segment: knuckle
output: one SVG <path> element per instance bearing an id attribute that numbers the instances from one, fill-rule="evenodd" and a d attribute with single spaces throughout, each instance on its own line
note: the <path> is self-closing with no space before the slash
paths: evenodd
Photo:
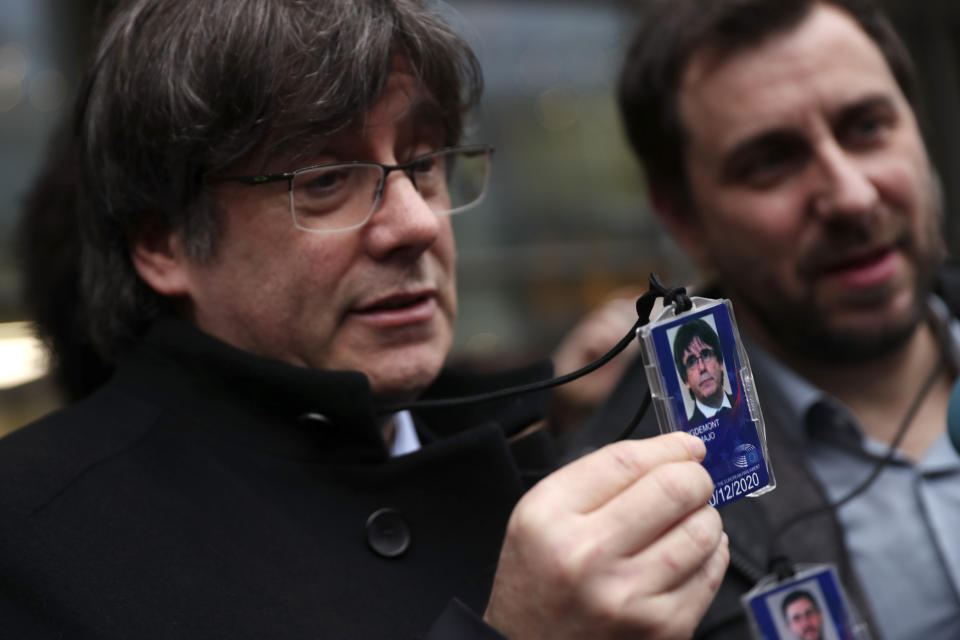
<path id="1" fill-rule="evenodd" d="M 637 453 L 637 448 L 633 446 L 633 442 L 624 441 L 608 445 L 607 449 L 607 453 L 610 459 L 610 463 L 622 470 L 626 475 L 631 476 L 638 477 L 643 475 L 645 470 L 641 461 Z"/>
<path id="2" fill-rule="evenodd" d="M 615 605 L 614 600 L 606 590 L 593 590 L 586 593 L 584 599 L 585 610 L 589 612 L 589 616 L 595 626 L 599 628 L 608 628 L 615 626 L 619 615 L 618 611 L 619 607 Z"/>
<path id="3" fill-rule="evenodd" d="M 603 552 L 591 537 L 571 520 L 549 521 L 539 509 L 517 508 L 510 520 L 507 529 L 507 537 L 521 548 L 528 561 L 534 563 L 546 580 L 562 590 L 569 590 L 576 587 L 589 572 L 589 568 L 599 562 L 598 556 Z"/>
<path id="4" fill-rule="evenodd" d="M 533 492 L 529 492 L 517 503 L 508 521 L 507 530 L 508 537 L 525 541 L 537 539 L 550 529 L 547 515 Z"/>
<path id="5" fill-rule="evenodd" d="M 722 523 L 719 515 L 716 510 L 708 507 L 704 507 L 683 522 L 682 528 L 692 545 L 696 548 L 711 552 L 715 550 L 722 534 Z"/>
<path id="6" fill-rule="evenodd" d="M 661 465 L 651 471 L 650 475 L 657 483 L 663 495 L 676 504 L 684 508 L 688 508 L 705 504 L 709 498 L 712 488 L 712 483 L 705 471 L 699 464 L 691 462 L 680 462 Z"/>
<path id="7" fill-rule="evenodd" d="M 630 477 L 639 478 L 657 468 L 681 461 L 688 462 L 692 460 L 690 452 L 683 440 L 692 436 L 681 433 L 672 433 L 648 439 L 636 440 L 625 440 L 607 445 L 601 449 L 611 465 L 615 465 Z M 693 465 L 701 469 L 702 477 L 709 481 L 709 476 L 697 462 Z"/>
<path id="8" fill-rule="evenodd" d="M 663 606 L 668 604 L 662 601 L 657 603 L 658 606 L 649 606 L 638 608 L 638 612 L 642 617 L 635 626 L 644 629 L 643 638 L 659 639 L 676 638 L 682 637 L 676 633 L 678 618 L 682 613 L 670 606 Z"/>
<path id="9" fill-rule="evenodd" d="M 702 571 L 706 584 L 711 592 L 715 592 L 720 586 L 722 582 L 729 564 L 730 555 L 728 546 L 725 544 L 720 544 L 708 562 L 703 566 Z"/>

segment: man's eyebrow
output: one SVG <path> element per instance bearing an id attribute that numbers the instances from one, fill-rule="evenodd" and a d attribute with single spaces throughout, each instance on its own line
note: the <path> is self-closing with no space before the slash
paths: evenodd
<path id="1" fill-rule="evenodd" d="M 736 144 L 725 154 L 723 162 L 725 167 L 732 167 L 752 152 L 767 147 L 782 145 L 793 145 L 802 144 L 804 140 L 803 134 L 795 128 L 788 125 L 760 131 L 753 134 Z M 864 96 L 852 102 L 846 103 L 833 111 L 829 116 L 830 126 L 835 128 L 849 118 L 874 109 L 895 110 L 894 100 L 888 93 L 876 93 Z"/>
<path id="2" fill-rule="evenodd" d="M 831 115 L 830 121 L 833 128 L 836 128 L 852 117 L 874 110 L 879 110 L 888 111 L 892 113 L 897 112 L 893 98 L 889 95 L 885 93 L 866 95 L 865 96 L 853 102 L 844 105 Z"/>
<path id="3" fill-rule="evenodd" d="M 729 151 L 724 155 L 723 164 L 725 171 L 732 170 L 752 153 L 765 148 L 780 146 L 789 146 L 802 145 L 804 140 L 803 134 L 793 127 L 779 127 L 758 132 L 739 142 Z"/>

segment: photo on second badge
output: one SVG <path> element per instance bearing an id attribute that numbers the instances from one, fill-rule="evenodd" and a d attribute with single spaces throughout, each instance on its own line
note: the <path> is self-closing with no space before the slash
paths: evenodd
<path id="1" fill-rule="evenodd" d="M 800 571 L 792 578 L 765 586 L 754 590 L 744 598 L 744 603 L 753 621 L 753 632 L 756 638 L 764 640 L 864 640 L 864 635 L 857 622 L 858 618 L 850 608 L 834 569 L 826 564 Z"/>

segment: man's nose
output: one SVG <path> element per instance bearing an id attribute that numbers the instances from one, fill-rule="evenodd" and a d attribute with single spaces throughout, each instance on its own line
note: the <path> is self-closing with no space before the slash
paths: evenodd
<path id="1" fill-rule="evenodd" d="M 814 212 L 820 217 L 845 216 L 857 216 L 873 213 L 879 201 L 879 192 L 857 155 L 846 150 L 833 140 L 818 150 L 818 162 L 821 174 L 821 180 L 812 202 Z"/>
<path id="2" fill-rule="evenodd" d="M 371 252 L 380 259 L 398 252 L 407 253 L 416 256 L 428 249 L 438 238 L 441 225 L 439 217 L 430 207 L 416 188 L 411 177 L 402 171 L 395 171 L 386 177 L 381 195 L 369 224 L 368 237 Z"/>

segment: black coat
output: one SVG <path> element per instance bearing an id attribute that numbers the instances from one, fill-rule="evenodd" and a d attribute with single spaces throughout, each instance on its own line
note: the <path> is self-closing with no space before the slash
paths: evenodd
<path id="1" fill-rule="evenodd" d="M 541 396 L 416 415 L 424 447 L 411 455 L 390 459 L 380 436 L 366 378 L 356 373 L 317 372 L 257 358 L 223 344 L 178 321 L 159 322 L 143 344 L 121 363 L 112 381 L 86 401 L 17 431 L 0 442 L 0 636 L 24 638 L 345 638 L 498 637 L 480 621 L 489 592 L 507 519 L 521 493 L 553 466 L 545 435 L 510 441 L 506 437 L 531 423 L 544 408 Z M 504 379 L 447 376 L 438 383 L 440 395 L 456 395 L 548 376 L 550 367 L 540 366 Z"/>
<path id="2" fill-rule="evenodd" d="M 706 421 L 706 417 L 700 409 L 699 405 L 694 403 L 692 414 L 687 419 L 688 425 L 695 425 L 700 423 Z M 734 399 L 730 394 L 726 394 L 728 401 L 732 407 Z"/>

